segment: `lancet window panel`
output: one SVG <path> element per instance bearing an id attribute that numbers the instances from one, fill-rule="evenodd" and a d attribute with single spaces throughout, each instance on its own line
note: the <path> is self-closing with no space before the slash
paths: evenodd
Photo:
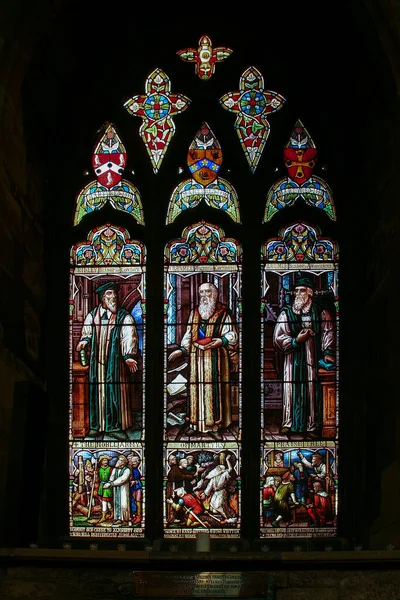
<path id="1" fill-rule="evenodd" d="M 330 536 L 336 532 L 338 467 L 337 458 L 339 395 L 339 256 L 336 242 L 323 236 L 319 228 L 299 221 L 281 230 L 277 238 L 269 239 L 262 248 L 261 287 L 261 397 L 261 535 L 268 537 L 303 536 Z M 276 458 L 265 460 L 269 447 L 286 460 L 277 466 Z M 329 447 L 329 461 L 322 449 Z"/>
<path id="2" fill-rule="evenodd" d="M 190 537 L 196 528 L 207 528 L 212 536 L 238 537 L 240 525 L 240 466 L 242 355 L 241 245 L 235 240 L 225 237 L 222 229 L 203 221 L 186 228 L 180 240 L 173 240 L 166 246 L 165 259 L 164 400 L 164 438 L 167 442 L 164 454 L 164 534 L 168 537 Z"/>
<path id="3" fill-rule="evenodd" d="M 70 325 L 69 329 L 70 369 L 69 471 L 70 477 L 70 535 L 77 537 L 143 537 L 145 513 L 145 459 L 144 454 L 145 402 L 146 317 L 145 248 L 141 242 L 129 239 L 129 233 L 123 228 L 107 224 L 90 232 L 86 241 L 75 245 L 71 250 L 70 287 Z"/>

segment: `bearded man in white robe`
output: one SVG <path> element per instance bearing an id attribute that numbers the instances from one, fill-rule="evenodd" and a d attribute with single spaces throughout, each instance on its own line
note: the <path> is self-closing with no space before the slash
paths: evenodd
<path id="1" fill-rule="evenodd" d="M 131 520 L 130 501 L 130 479 L 131 471 L 128 465 L 128 458 L 124 455 L 120 455 L 112 472 L 109 481 L 103 485 L 103 489 L 112 488 L 113 494 L 114 516 L 114 525 L 128 525 Z"/>
<path id="2" fill-rule="evenodd" d="M 182 356 L 189 357 L 189 382 L 187 414 L 191 428 L 196 431 L 203 432 L 216 431 L 220 428 L 227 428 L 232 423 L 231 408 L 231 372 L 236 369 L 235 361 L 237 357 L 238 343 L 238 332 L 232 316 L 227 307 L 217 301 L 218 290 L 214 284 L 206 282 L 199 287 L 199 306 L 191 311 L 186 331 L 181 341 L 180 347 L 169 355 L 168 361 L 173 361 Z"/>
<path id="3" fill-rule="evenodd" d="M 212 514 L 219 515 L 222 519 L 221 524 L 233 524 L 237 522 L 237 516 L 232 508 L 229 504 L 230 488 L 233 482 L 233 469 L 229 454 L 226 458 L 226 467 L 223 463 L 226 454 L 221 453 L 220 460 L 221 462 L 210 471 L 205 477 L 207 485 L 201 497 L 209 498 L 209 509 Z"/>
<path id="4" fill-rule="evenodd" d="M 307 433 L 308 437 L 315 438 L 321 433 L 322 423 L 322 393 L 321 386 L 318 380 L 318 370 L 322 363 L 325 369 L 334 369 L 335 357 L 335 333 L 333 319 L 328 311 L 317 306 L 314 301 L 314 282 L 310 276 L 302 276 L 297 281 L 295 287 L 295 298 L 292 306 L 285 306 L 279 315 L 275 327 L 273 339 L 274 346 L 277 351 L 284 354 L 283 383 L 283 415 L 281 433 L 285 434 L 291 432 Z"/>

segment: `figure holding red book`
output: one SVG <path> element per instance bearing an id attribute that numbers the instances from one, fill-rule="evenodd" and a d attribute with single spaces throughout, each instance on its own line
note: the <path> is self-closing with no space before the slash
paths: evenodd
<path id="1" fill-rule="evenodd" d="M 231 372 L 237 368 L 236 362 L 238 347 L 238 332 L 232 316 L 227 306 L 218 302 L 218 289 L 214 284 L 206 282 L 199 287 L 199 306 L 194 308 L 190 314 L 186 331 L 181 341 L 180 347 L 169 355 L 168 360 L 172 362 L 182 356 L 189 357 L 189 384 L 187 413 L 191 428 L 196 431 L 205 433 L 227 427 L 232 423 L 231 410 Z"/>

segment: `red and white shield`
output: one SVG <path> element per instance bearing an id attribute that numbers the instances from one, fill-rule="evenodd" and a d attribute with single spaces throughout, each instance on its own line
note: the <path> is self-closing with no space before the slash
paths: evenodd
<path id="1" fill-rule="evenodd" d="M 116 185 L 121 181 L 123 172 L 126 165 L 127 157 L 127 153 L 99 153 L 97 154 L 93 154 L 92 163 L 96 176 L 100 184 L 107 188 L 111 188 Z"/>

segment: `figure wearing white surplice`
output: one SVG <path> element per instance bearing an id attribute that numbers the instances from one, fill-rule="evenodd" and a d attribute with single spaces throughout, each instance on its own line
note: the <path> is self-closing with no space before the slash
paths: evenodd
<path id="1" fill-rule="evenodd" d="M 128 458 L 122 454 L 118 459 L 116 464 L 111 474 L 109 481 L 103 485 L 103 489 L 112 488 L 114 509 L 114 524 L 117 525 L 123 524 L 127 525 L 131 521 L 130 502 L 130 481 L 131 471 L 128 465 Z"/>
<path id="2" fill-rule="evenodd" d="M 311 437 L 320 434 L 322 425 L 322 397 L 321 388 L 318 378 L 318 371 L 321 367 L 326 370 L 335 369 L 335 333 L 333 320 L 331 315 L 328 311 L 317 306 L 314 301 L 314 283 L 310 276 L 298 279 L 295 286 L 295 298 L 292 306 L 285 306 L 279 315 L 275 327 L 273 340 L 276 350 L 284 354 L 283 383 L 283 413 L 281 433 L 294 432 L 307 432 Z"/>
<path id="3" fill-rule="evenodd" d="M 80 341 L 77 346 L 77 352 L 90 347 L 89 378 L 89 435 L 96 435 L 103 432 L 110 433 L 121 432 L 133 426 L 130 389 L 131 375 L 138 370 L 137 356 L 138 348 L 138 338 L 135 320 L 127 310 L 119 306 L 117 292 L 119 286 L 114 282 L 108 282 L 95 289 L 100 299 L 100 303 L 87 314 L 82 329 Z"/>
<path id="4" fill-rule="evenodd" d="M 230 455 L 226 455 L 226 465 L 224 464 L 225 453 L 221 453 L 220 458 L 220 464 L 216 465 L 205 477 L 207 485 L 202 496 L 209 499 L 209 509 L 212 514 L 222 517 L 221 524 L 229 523 L 232 524 L 237 522 L 237 516 L 234 510 L 229 504 L 230 496 L 235 491 L 235 483 L 233 477 L 234 472 L 233 467 L 230 461 Z"/>

